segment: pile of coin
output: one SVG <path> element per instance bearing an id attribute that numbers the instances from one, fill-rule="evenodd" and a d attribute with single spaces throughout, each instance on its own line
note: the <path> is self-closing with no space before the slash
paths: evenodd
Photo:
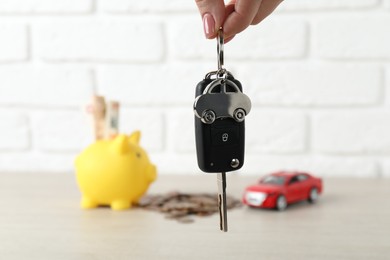
<path id="1" fill-rule="evenodd" d="M 195 220 L 190 216 L 208 216 L 219 212 L 218 205 L 218 198 L 216 194 L 210 194 L 204 193 L 196 194 L 176 192 L 170 192 L 166 194 L 154 195 L 147 195 L 140 199 L 138 206 L 146 209 L 160 212 L 165 214 L 166 218 L 176 220 L 182 223 L 191 223 Z M 233 209 L 242 205 L 240 201 L 227 195 L 227 209 Z"/>

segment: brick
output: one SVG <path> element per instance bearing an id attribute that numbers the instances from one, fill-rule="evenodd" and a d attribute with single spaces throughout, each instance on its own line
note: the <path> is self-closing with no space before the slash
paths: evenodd
<path id="1" fill-rule="evenodd" d="M 121 133 L 129 134 L 137 130 L 141 131 L 141 138 L 140 145 L 148 152 L 159 152 L 164 149 L 165 141 L 165 129 L 164 118 L 163 114 L 160 109 L 138 108 L 126 108 L 120 107 L 120 115 L 119 128 Z"/>
<path id="2" fill-rule="evenodd" d="M 34 140 L 34 147 L 40 151 L 61 152 L 79 152 L 92 142 L 93 142 L 93 136 L 90 130 L 90 126 L 88 124 L 87 116 L 80 111 L 69 111 L 56 110 L 52 111 L 41 111 L 33 113 L 31 117 L 32 123 L 32 133 Z"/>
<path id="3" fill-rule="evenodd" d="M 190 11 L 195 11 L 197 10 L 195 2 L 189 1 L 176 0 L 168 1 L 164 2 L 159 0 L 139 1 L 127 0 L 101 0 L 97 3 L 99 3 L 99 9 L 109 12 L 118 13 L 127 12 L 131 13 L 140 12 L 167 12 Z"/>
<path id="4" fill-rule="evenodd" d="M 298 58 L 304 56 L 306 51 L 306 44 L 307 30 L 306 25 L 303 21 L 297 20 L 267 19 L 263 21 L 261 26 L 253 26 L 236 36 L 236 38 L 225 46 L 225 55 L 226 57 L 225 64 L 231 59 L 244 60 L 263 59 Z M 175 58 L 182 59 L 210 59 L 216 62 L 216 44 L 215 40 L 205 40 L 201 20 L 198 16 L 195 20 L 189 18 L 185 20 L 179 19 L 169 22 L 168 26 L 170 51 Z"/>
<path id="5" fill-rule="evenodd" d="M 322 19 L 316 23 L 313 30 L 314 44 L 314 48 L 313 52 L 318 56 L 326 58 L 340 58 L 357 59 L 361 58 L 374 59 L 383 59 L 390 58 L 390 32 L 387 25 L 390 24 L 390 17 L 376 14 L 375 15 L 343 16 L 336 16 L 331 18 Z"/>
<path id="6" fill-rule="evenodd" d="M 318 114 L 313 117 L 312 135 L 313 147 L 315 151 L 334 153 L 350 153 L 354 154 L 361 153 L 365 154 L 370 153 L 386 153 L 390 152 L 390 113 L 385 111 L 369 112 L 350 111 L 352 112 L 324 113 Z"/>
<path id="7" fill-rule="evenodd" d="M 251 98 L 253 103 L 263 105 L 283 105 L 316 106 L 337 106 L 360 105 L 371 105 L 376 104 L 382 99 L 383 79 L 383 74 L 382 69 L 378 66 L 346 64 L 328 63 L 306 63 L 298 64 L 246 64 L 233 66 L 236 70 L 235 76 L 240 79 L 245 91 Z"/>
<path id="8" fill-rule="evenodd" d="M 65 1 L 59 0 L 28 0 L 30 1 L 22 0 L 0 0 L 0 13 L 20 14 L 51 13 L 82 13 L 92 11 L 93 4 L 93 0 L 69 0 Z"/>
<path id="9" fill-rule="evenodd" d="M 301 171 L 305 171 L 321 177 L 370 177 L 374 178 L 378 176 L 379 172 L 378 164 L 373 160 L 374 159 L 356 156 L 330 156 L 310 155 L 306 154 L 300 155 L 260 155 L 251 153 L 247 153 L 246 160 L 244 167 L 240 171 L 249 175 L 256 175 L 261 176 L 273 172 L 282 170 Z"/>
<path id="10" fill-rule="evenodd" d="M 186 19 L 173 19 L 167 22 L 168 43 L 169 49 L 169 53 L 174 57 L 178 59 L 208 59 L 216 62 L 216 44 L 215 40 L 207 40 L 204 35 L 202 21 L 200 15 L 197 16 L 191 16 Z"/>
<path id="11" fill-rule="evenodd" d="M 30 145 L 29 130 L 30 130 L 27 116 L 24 113 L 4 110 L 0 110 L 0 151 L 11 151 L 24 150 L 28 149 Z"/>
<path id="12" fill-rule="evenodd" d="M 268 18 L 261 22 L 261 26 L 253 26 L 236 36 L 233 41 L 226 46 L 226 58 L 229 59 L 229 58 L 242 60 L 275 59 L 300 58 L 306 56 L 308 31 L 307 28 L 306 23 L 300 20 L 290 19 L 280 20 Z"/>
<path id="13" fill-rule="evenodd" d="M 246 151 L 251 152 L 284 153 L 289 152 L 303 152 L 306 148 L 306 131 L 307 127 L 306 118 L 301 113 L 287 112 L 268 112 L 261 109 L 253 109 L 248 115 L 246 119 Z"/>
<path id="14" fill-rule="evenodd" d="M 0 159 L 0 172 L 19 173 L 74 173 L 74 164 L 75 154 L 44 153 L 36 152 L 19 152 L 17 153 L 5 153 L 1 154 Z"/>
<path id="15" fill-rule="evenodd" d="M 74 68 L 74 69 L 50 67 L 12 66 L 0 67 L 0 104 L 11 105 L 25 105 L 48 106 L 81 106 L 88 100 L 92 93 L 92 79 L 90 71 Z"/>
<path id="16" fill-rule="evenodd" d="M 45 60 L 54 61 L 81 61 L 114 62 L 151 62 L 160 61 L 163 57 L 165 49 L 161 23 L 136 21 L 128 22 L 82 20 L 84 21 L 53 22 L 40 24 L 36 29 L 36 43 L 39 57 Z"/>
<path id="17" fill-rule="evenodd" d="M 27 60 L 28 56 L 28 50 L 27 43 L 28 45 L 27 27 L 22 24 L 18 24 L 2 23 L 0 26 L 0 62 L 15 61 L 22 61 Z"/>
<path id="18" fill-rule="evenodd" d="M 378 0 L 345 0 L 341 1 L 337 0 L 318 0 L 314 1 L 308 0 L 296 0 L 292 1 L 284 1 L 277 10 L 286 11 L 320 11 L 338 9 L 350 9 L 367 8 L 374 7 L 378 5 L 380 1 Z"/>
<path id="19" fill-rule="evenodd" d="M 166 112 L 168 138 L 167 139 L 168 150 L 170 148 L 169 145 L 173 145 L 171 149 L 180 154 L 183 153 L 194 153 L 196 149 L 195 144 L 194 115 L 193 110 L 188 108 L 172 109 Z"/>
<path id="20" fill-rule="evenodd" d="M 162 64 L 154 65 L 148 64 L 126 65 L 120 65 L 102 66 L 97 69 L 97 78 L 98 92 L 106 96 L 111 99 L 117 100 L 126 105 L 173 105 L 182 104 L 191 106 L 194 100 L 194 93 L 196 84 L 202 79 L 207 71 L 210 71 L 210 66 L 208 69 L 204 64 L 194 63 L 189 64 Z"/>

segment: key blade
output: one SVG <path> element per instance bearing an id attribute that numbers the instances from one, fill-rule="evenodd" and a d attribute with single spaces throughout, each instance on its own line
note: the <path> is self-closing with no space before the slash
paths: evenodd
<path id="1" fill-rule="evenodd" d="M 217 174 L 218 195 L 218 204 L 220 216 L 220 230 L 226 232 L 228 231 L 227 218 L 227 212 L 226 193 L 226 174 L 227 173 L 223 172 Z"/>

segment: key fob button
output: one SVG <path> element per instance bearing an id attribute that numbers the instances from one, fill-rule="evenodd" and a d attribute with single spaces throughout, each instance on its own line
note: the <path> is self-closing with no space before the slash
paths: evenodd
<path id="1" fill-rule="evenodd" d="M 212 144 L 216 146 L 228 146 L 237 145 L 239 142 L 239 129 L 237 128 L 228 128 L 224 129 L 212 128 L 211 131 L 212 140 Z"/>

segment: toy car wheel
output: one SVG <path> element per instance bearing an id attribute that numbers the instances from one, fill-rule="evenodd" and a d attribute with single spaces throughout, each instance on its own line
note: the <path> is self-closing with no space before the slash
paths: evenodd
<path id="1" fill-rule="evenodd" d="M 202 114 L 202 116 L 201 121 L 206 124 L 211 124 L 215 121 L 216 117 L 216 115 L 214 111 L 210 110 L 205 110 Z"/>
<path id="2" fill-rule="evenodd" d="M 310 191 L 309 195 L 308 200 L 310 203 L 315 203 L 317 201 L 318 197 L 318 189 L 316 188 L 312 188 Z"/>
<path id="3" fill-rule="evenodd" d="M 287 201 L 284 195 L 280 195 L 277 199 L 276 204 L 276 209 L 280 211 L 282 211 L 286 209 L 287 205 Z"/>
<path id="4" fill-rule="evenodd" d="M 233 114 L 233 118 L 238 122 L 243 122 L 245 118 L 245 111 L 241 108 L 239 108 L 235 110 Z"/>

